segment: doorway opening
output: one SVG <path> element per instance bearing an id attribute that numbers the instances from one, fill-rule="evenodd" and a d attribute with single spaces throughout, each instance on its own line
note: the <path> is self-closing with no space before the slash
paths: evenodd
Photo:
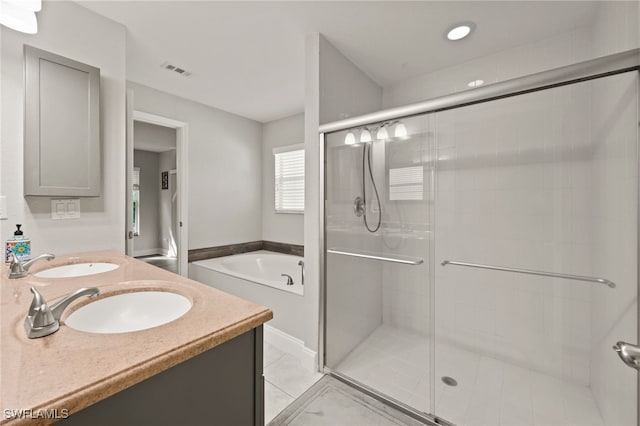
<path id="1" fill-rule="evenodd" d="M 168 118 L 131 109 L 129 116 L 127 146 L 127 215 L 126 254 L 167 270 L 185 276 L 187 272 L 188 250 L 186 220 L 188 208 L 186 174 L 187 124 Z"/>

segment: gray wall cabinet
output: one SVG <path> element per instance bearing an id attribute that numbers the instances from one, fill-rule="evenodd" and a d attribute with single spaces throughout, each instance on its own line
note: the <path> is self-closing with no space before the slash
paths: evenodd
<path id="1" fill-rule="evenodd" d="M 24 196 L 99 196 L 101 192 L 100 121 L 100 69 L 25 45 L 25 112 L 24 145 Z"/>

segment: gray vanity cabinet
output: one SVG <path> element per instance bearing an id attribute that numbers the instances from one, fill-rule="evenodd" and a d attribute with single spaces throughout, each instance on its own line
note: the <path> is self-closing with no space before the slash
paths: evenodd
<path id="1" fill-rule="evenodd" d="M 99 196 L 101 191 L 100 124 L 100 69 L 49 52 L 25 45 L 25 115 L 24 138 L 24 196 Z"/>
<path id="2" fill-rule="evenodd" d="M 75 413 L 58 424 L 64 426 L 182 426 L 264 426 L 263 332 L 263 327 L 259 326 L 230 340 Z"/>

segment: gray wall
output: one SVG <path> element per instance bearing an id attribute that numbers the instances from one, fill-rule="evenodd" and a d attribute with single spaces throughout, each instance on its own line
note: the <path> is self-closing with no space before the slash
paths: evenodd
<path id="1" fill-rule="evenodd" d="M 0 239 L 4 241 L 11 235 L 16 223 L 21 223 L 25 232 L 32 240 L 34 254 L 49 252 L 59 254 L 104 249 L 124 251 L 125 207 L 123 192 L 125 185 L 125 45 L 126 31 L 124 26 L 96 14 L 72 2 L 44 2 L 42 12 L 38 13 L 39 32 L 35 35 L 23 34 L 4 27 L 0 28 L 2 73 L 0 83 L 2 88 L 1 107 L 0 168 L 1 194 L 6 196 L 9 220 L 0 221 Z M 52 221 L 50 197 L 24 199 L 23 194 L 23 140 L 24 84 L 23 47 L 24 43 L 100 68 L 101 72 L 101 100 L 102 196 L 81 199 L 81 218 L 74 220 Z"/>
<path id="2" fill-rule="evenodd" d="M 159 166 L 160 154 L 155 152 L 145 151 L 136 149 L 134 152 L 134 167 L 140 167 L 140 234 L 134 238 L 134 256 L 140 256 L 154 254 L 158 254 L 161 246 L 160 241 L 160 214 L 159 209 L 160 203 L 159 199 L 160 195 L 161 181 Z"/>
<path id="3" fill-rule="evenodd" d="M 134 91 L 134 109 L 188 123 L 188 157 L 189 249 L 193 249 L 259 240 L 262 235 L 262 175 L 261 171 L 262 153 L 261 143 L 262 125 L 255 121 L 163 92 L 129 81 L 126 86 Z"/>
<path id="4" fill-rule="evenodd" d="M 284 214 L 275 212 L 275 202 L 274 161 L 273 148 L 281 146 L 292 145 L 304 143 L 304 113 L 263 124 L 262 141 L 262 213 L 263 217 L 262 230 L 262 240 L 273 241 L 300 245 L 304 245 L 304 214 Z"/>
<path id="5" fill-rule="evenodd" d="M 304 301 L 306 316 L 300 320 L 305 323 L 305 345 L 313 350 L 317 349 L 318 335 L 320 272 L 320 238 L 322 230 L 320 224 L 320 151 L 318 129 L 319 124 L 344 117 L 362 114 L 379 110 L 382 104 L 382 89 L 335 48 L 321 34 L 309 34 L 305 41 L 306 56 L 305 101 L 305 204 L 304 230 L 306 279 Z"/>

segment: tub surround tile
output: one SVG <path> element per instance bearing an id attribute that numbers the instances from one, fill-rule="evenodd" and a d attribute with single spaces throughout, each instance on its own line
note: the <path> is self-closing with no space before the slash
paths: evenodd
<path id="1" fill-rule="evenodd" d="M 261 250 L 263 246 L 263 241 L 252 241 L 254 242 L 249 242 L 204 248 L 188 250 L 188 262 L 192 262 L 202 260 L 239 254 L 254 251 Z"/>
<path id="2" fill-rule="evenodd" d="M 263 249 L 265 250 L 298 256 L 304 257 L 304 246 L 285 243 L 276 242 L 268 241 L 263 241 Z"/>
<path id="3" fill-rule="evenodd" d="M 56 258 L 52 261 L 36 263 L 26 278 L 8 280 L 7 275 L 8 265 L 2 265 L 0 282 L 1 332 L 1 369 L 2 385 L 0 391 L 1 409 L 68 410 L 72 414 L 261 325 L 272 318 L 272 312 L 266 308 L 117 253 L 105 251 Z M 29 287 L 36 287 L 49 304 L 56 301 L 81 287 L 94 286 L 101 290 L 100 298 L 126 291 L 152 289 L 176 292 L 189 298 L 193 304 L 191 310 L 175 321 L 158 327 L 133 333 L 106 335 L 79 332 L 64 326 L 64 320 L 74 310 L 90 301 L 87 297 L 74 302 L 63 315 L 59 332 L 39 339 L 27 339 L 22 323 L 32 299 Z M 37 278 L 32 274 L 46 268 L 74 263 L 99 261 L 118 263 L 120 268 L 106 273 L 82 277 L 59 279 Z M 26 420 L 1 419 L 0 424 L 23 424 Z M 49 424 L 55 419 L 39 419 L 28 424 Z"/>
<path id="4" fill-rule="evenodd" d="M 304 256 L 304 246 L 285 243 L 266 241 L 257 241 L 196 249 L 188 250 L 188 262 L 192 262 L 202 260 L 239 254 L 261 250 L 266 250 L 274 252 L 299 256 Z"/>

